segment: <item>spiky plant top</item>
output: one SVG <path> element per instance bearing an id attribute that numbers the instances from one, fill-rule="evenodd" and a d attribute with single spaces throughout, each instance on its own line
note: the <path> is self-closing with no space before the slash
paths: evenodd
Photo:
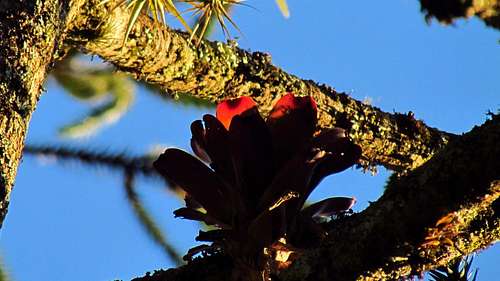
<path id="1" fill-rule="evenodd" d="M 226 24 L 226 20 L 239 31 L 239 28 L 230 16 L 229 7 L 236 5 L 249 5 L 243 4 L 244 0 L 179 0 L 175 1 L 171 0 L 120 0 L 115 3 L 110 0 L 101 0 L 99 5 L 104 5 L 110 2 L 114 3 L 116 7 L 124 5 L 129 9 L 131 13 L 126 30 L 123 43 L 126 41 L 134 25 L 137 21 L 140 14 L 149 14 L 155 22 L 166 24 L 166 18 L 165 14 L 168 13 L 175 17 L 185 28 L 191 35 L 191 40 L 195 40 L 198 46 L 206 33 L 211 20 L 214 19 L 218 22 L 224 34 L 229 38 L 229 30 Z M 177 6 L 181 1 L 193 6 L 186 11 L 192 12 L 194 16 L 199 16 L 197 21 L 194 26 L 194 31 L 190 28 L 177 8 Z M 284 17 L 288 18 L 290 14 L 286 0 L 275 0 Z"/>
<path id="2" fill-rule="evenodd" d="M 316 134 L 317 108 L 312 97 L 297 97 L 290 93 L 279 99 L 265 121 L 260 115 L 255 102 L 249 96 L 225 101 L 217 106 L 216 116 L 206 115 L 191 124 L 192 137 L 191 146 L 197 158 L 179 149 L 167 149 L 153 165 L 166 178 L 177 184 L 187 192 L 186 207 L 174 211 L 175 216 L 204 222 L 217 228 L 206 232 L 201 231 L 196 240 L 212 242 L 212 245 L 200 246 L 189 251 L 188 256 L 209 248 L 219 250 L 232 257 L 239 268 L 247 266 L 261 272 L 265 271 L 273 245 L 283 247 L 304 247 L 314 240 L 313 236 L 322 235 L 322 231 L 312 217 L 333 215 L 350 209 L 355 200 L 350 197 L 333 197 L 303 208 L 306 199 L 323 178 L 331 174 L 340 172 L 357 162 L 361 154 L 361 148 L 349 140 L 342 129 L 334 128 Z"/>

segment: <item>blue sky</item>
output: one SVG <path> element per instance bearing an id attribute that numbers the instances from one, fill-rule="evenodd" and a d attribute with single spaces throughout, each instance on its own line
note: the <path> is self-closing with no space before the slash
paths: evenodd
<path id="1" fill-rule="evenodd" d="M 234 19 L 244 34 L 238 41 L 241 48 L 270 53 L 274 63 L 297 76 L 330 85 L 358 99 L 370 98 L 373 104 L 389 112 L 412 112 L 429 125 L 454 133 L 466 132 L 486 119 L 486 111 L 499 109 L 500 33 L 486 27 L 478 20 L 460 21 L 454 26 L 426 25 L 416 0 L 382 1 L 324 1 L 314 2 L 289 0 L 291 19 L 282 18 L 274 2 L 249 0 L 254 9 L 243 7 L 234 10 Z M 7 219 L 0 233 L 0 255 L 13 280 L 95 280 L 132 279 L 148 271 L 173 265 L 146 235 L 135 219 L 125 197 L 121 175 L 102 168 L 91 168 L 78 164 L 63 164 L 26 156 L 20 167 Z M 40 144 L 53 143 L 137 154 L 145 153 L 158 144 L 189 149 L 189 124 L 208 110 L 181 106 L 166 102 L 137 87 L 135 103 L 129 112 L 118 122 L 91 138 L 76 141 L 58 138 L 56 129 L 85 114 L 90 108 L 67 95 L 50 79 L 31 122 L 27 142 Z M 140 178 L 137 185 L 138 191 L 168 237 L 182 253 L 194 245 L 198 226 L 191 222 L 173 218 L 172 211 L 181 205 L 180 201 L 167 192 L 162 182 Z M 354 210 L 360 210 L 380 195 L 388 173 L 382 169 L 376 177 L 353 169 L 327 178 L 310 198 L 316 200 L 335 195 L 355 195 L 359 200 Z M 500 249 L 498 245 L 478 255 L 474 264 L 480 268 L 478 280 L 493 280 L 499 274 Z M 223 39 L 219 34 L 215 34 L 215 39 Z"/>

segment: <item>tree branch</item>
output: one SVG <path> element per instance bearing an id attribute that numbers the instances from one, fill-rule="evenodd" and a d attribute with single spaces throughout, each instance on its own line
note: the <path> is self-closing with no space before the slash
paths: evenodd
<path id="1" fill-rule="evenodd" d="M 389 182 L 386 191 L 382 197 L 363 212 L 329 223 L 329 234 L 320 247 L 304 250 L 290 268 L 282 272 L 277 280 L 288 281 L 305 280 L 394 280 L 412 274 L 417 274 L 445 264 L 457 257 L 482 249 L 500 240 L 500 171 L 499 167 L 500 153 L 500 116 L 497 115 L 483 125 L 456 139 L 429 161 L 405 176 L 393 176 Z M 226 257 L 214 256 L 197 260 L 191 264 L 180 268 L 157 272 L 135 280 L 149 281 L 154 280 L 230 280 L 231 262 Z"/>
<path id="2" fill-rule="evenodd" d="M 187 93 L 214 101 L 242 95 L 251 95 L 259 102 L 264 111 L 268 111 L 275 100 L 287 91 L 312 95 L 319 103 L 321 128 L 339 126 L 347 129 L 353 139 L 363 147 L 365 166 L 380 164 L 399 172 L 411 170 L 407 175 L 392 179 L 383 197 L 362 213 L 331 223 L 330 235 L 321 247 L 305 250 L 291 268 L 281 273 L 280 278 L 286 280 L 351 280 L 358 276 L 362 279 L 377 278 L 395 278 L 444 264 L 452 258 L 481 249 L 498 240 L 500 236 L 500 172 L 497 165 L 500 154 L 500 118 L 493 115 L 493 120 L 460 138 L 426 126 L 423 122 L 415 120 L 411 114 L 389 114 L 357 101 L 328 87 L 295 77 L 272 65 L 270 56 L 259 52 L 252 53 L 239 49 L 233 44 L 214 43 L 206 41 L 195 49 L 189 42 L 185 33 L 162 28 L 160 34 L 154 31 L 156 27 L 148 17 L 141 16 L 124 48 L 120 48 L 124 30 L 130 14 L 122 8 L 110 10 L 111 0 L 106 7 L 97 5 L 100 0 L 88 0 L 81 7 L 82 0 L 10 1 L 0 0 L 0 185 L 0 224 L 5 215 L 29 120 L 38 100 L 47 68 L 58 57 L 65 27 L 71 27 L 71 35 L 67 43 L 98 55 L 139 79 L 156 84 L 173 93 Z M 228 280 L 232 265 L 223 257 L 215 256 L 199 260 L 185 267 L 156 274 L 154 278 L 168 278 L 172 280 Z M 451 144 L 430 161 L 426 162 L 450 140 Z"/>
<path id="3" fill-rule="evenodd" d="M 435 18 L 442 23 L 446 24 L 450 24 L 458 18 L 468 18 L 475 16 L 484 21 L 486 25 L 490 26 L 497 29 L 500 29 L 500 1 L 496 0 L 480 1 L 470 1 L 452 0 L 442 1 L 420 0 L 422 10 L 426 15 L 426 20 L 430 21 L 431 18 Z"/>
<path id="4" fill-rule="evenodd" d="M 145 176 L 160 177 L 156 170 L 153 168 L 152 163 L 155 159 L 155 157 L 146 155 L 146 156 L 135 157 L 127 155 L 124 153 L 112 153 L 108 151 L 101 151 L 86 149 L 80 149 L 62 146 L 38 145 L 33 145 L 27 144 L 24 149 L 24 153 L 36 155 L 51 156 L 55 157 L 60 160 L 66 160 L 79 161 L 91 165 L 101 165 L 122 171 L 124 170 L 145 175 Z"/>
<path id="5" fill-rule="evenodd" d="M 77 20 L 72 22 L 68 44 L 81 48 L 88 53 L 98 55 L 121 70 L 129 73 L 137 79 L 159 85 L 171 93 L 187 93 L 200 98 L 217 101 L 231 97 L 250 95 L 258 102 L 262 111 L 269 111 L 276 99 L 289 91 L 313 96 L 319 105 L 319 127 L 326 128 L 337 126 L 346 129 L 355 142 L 363 147 L 363 163 L 364 168 L 382 165 L 399 173 L 419 166 L 445 145 L 452 135 L 427 126 L 421 121 L 415 119 L 412 114 L 390 114 L 351 98 L 345 94 L 336 92 L 333 88 L 302 79 L 287 73 L 272 64 L 270 56 L 259 52 L 251 53 L 238 48 L 233 43 L 225 44 L 218 42 L 203 41 L 199 47 L 192 46 L 185 33 L 158 26 L 147 15 L 140 16 L 125 45 L 122 47 L 123 38 L 130 13 L 122 7 L 112 8 L 113 3 L 96 8 L 96 0 L 89 0 Z"/>
<path id="6" fill-rule="evenodd" d="M 124 153 L 111 153 L 108 151 L 101 151 L 80 149 L 62 146 L 34 145 L 27 144 L 24 148 L 23 153 L 32 155 L 54 157 L 58 160 L 81 162 L 93 166 L 102 166 L 120 171 L 124 174 L 123 184 L 127 197 L 129 203 L 137 219 L 151 239 L 163 250 L 169 259 L 178 264 L 182 264 L 182 258 L 177 252 L 175 248 L 166 238 L 165 234 L 158 226 L 154 219 L 145 207 L 136 191 L 135 180 L 137 174 L 160 179 L 161 177 L 153 167 L 152 163 L 158 156 L 148 155 L 137 157 L 129 156 Z M 184 198 L 184 192 L 174 184 L 167 184 L 168 188 L 181 198 Z"/>
<path id="7" fill-rule="evenodd" d="M 14 1 L 0 0 L 0 155 L 0 228 L 6 215 L 11 192 L 22 150 L 28 124 L 41 93 L 42 84 L 46 76 L 47 69 L 57 55 L 56 50 L 67 22 L 73 18 L 77 9 L 80 4 L 81 0 Z"/>
<path id="8" fill-rule="evenodd" d="M 178 252 L 174 246 L 167 240 L 165 235 L 161 229 L 160 229 L 151 215 L 144 206 L 137 193 L 135 190 L 135 175 L 134 171 L 130 170 L 124 170 L 124 185 L 128 201 L 133 210 L 136 217 L 149 236 L 165 253 L 169 257 L 171 261 L 179 265 L 183 263 L 182 257 Z"/>

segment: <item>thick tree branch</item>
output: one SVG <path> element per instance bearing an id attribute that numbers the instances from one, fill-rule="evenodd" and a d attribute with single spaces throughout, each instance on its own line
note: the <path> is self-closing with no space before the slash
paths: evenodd
<path id="1" fill-rule="evenodd" d="M 404 176 L 391 178 L 384 195 L 364 211 L 346 218 L 334 221 L 328 225 L 330 229 L 328 237 L 319 248 L 305 250 L 289 269 L 282 272 L 277 280 L 289 281 L 295 280 L 395 280 L 401 277 L 419 273 L 447 263 L 455 258 L 484 248 L 500 239 L 500 145 L 500 116 L 494 116 L 492 120 L 453 141 L 442 151 L 425 164 Z M 230 280 L 231 262 L 223 257 L 216 256 L 198 260 L 184 267 L 159 272 L 135 280 L 157 280 Z"/>
<path id="2" fill-rule="evenodd" d="M 0 0 L 0 154 L 0 227 L 6 214 L 10 196 L 22 150 L 28 124 L 40 95 L 47 68 L 53 60 L 63 30 L 67 22 L 73 17 L 78 6 L 78 1 L 60 0 L 34 1 L 16 1 Z"/>
<path id="3" fill-rule="evenodd" d="M 0 225 L 5 216 L 29 120 L 38 100 L 48 67 L 58 57 L 65 28 L 72 28 L 68 43 L 100 56 L 139 79 L 159 85 L 171 93 L 188 93 L 198 97 L 214 100 L 243 95 L 252 95 L 260 104 L 264 111 L 268 111 L 275 100 L 287 91 L 312 95 L 319 102 L 321 127 L 339 126 L 347 129 L 354 140 L 363 147 L 365 166 L 380 164 L 397 171 L 413 170 L 406 175 L 392 179 L 384 196 L 362 213 L 331 223 L 330 235 L 321 247 L 305 250 L 291 268 L 281 273 L 282 280 L 343 280 L 379 278 L 393 278 L 423 271 L 445 263 L 455 257 L 481 249 L 498 240 L 500 236 L 500 172 L 497 165 L 500 155 L 500 118 L 496 116 L 481 127 L 462 137 L 456 137 L 426 126 L 411 115 L 389 114 L 355 100 L 328 87 L 297 78 L 272 65 L 267 54 L 246 52 L 231 44 L 203 42 L 200 47 L 192 47 L 184 33 L 161 28 L 161 33 L 154 31 L 156 27 L 148 17 L 141 16 L 124 48 L 120 48 L 129 13 L 121 8 L 111 10 L 109 6 L 97 6 L 99 0 L 78 0 L 14 1 L 0 0 L 0 126 Z M 152 280 L 227 280 L 232 268 L 224 257 L 210 257 L 181 268 L 156 274 Z M 490 7 L 473 9 L 475 13 L 484 14 L 493 19 L 497 18 L 498 3 L 486 1 Z M 451 143 L 430 161 L 425 162 L 443 148 L 451 138 Z"/>
<path id="4" fill-rule="evenodd" d="M 441 22 L 446 24 L 450 24 L 455 20 L 459 18 L 468 18 L 475 16 L 484 21 L 486 25 L 490 26 L 497 29 L 500 29 L 500 1 L 496 0 L 480 1 L 447 0 L 445 1 L 420 0 L 422 11 L 426 13 L 426 19 L 428 22 L 431 18 L 435 18 Z"/>
<path id="5" fill-rule="evenodd" d="M 338 93 L 332 88 L 301 79 L 285 72 L 272 64 L 270 56 L 259 52 L 252 53 L 239 49 L 233 44 L 227 44 L 204 41 L 198 48 L 189 43 L 187 34 L 164 27 L 158 27 L 148 16 L 140 16 L 126 43 L 122 48 L 123 37 L 130 13 L 120 6 L 114 9 L 109 6 L 96 8 L 96 0 L 90 0 L 84 8 L 80 17 L 72 23 L 68 44 L 82 48 L 86 52 L 100 56 L 105 60 L 113 64 L 120 70 L 130 73 L 137 79 L 159 85 L 171 93 L 188 93 L 194 96 L 215 101 L 235 96 L 250 95 L 259 103 L 262 111 L 269 111 L 275 100 L 288 91 L 312 95 L 318 103 L 320 111 L 319 125 L 323 128 L 339 126 L 348 130 L 351 137 L 363 147 L 363 166 L 368 167 L 380 164 L 393 170 L 400 172 L 417 167 L 423 163 L 447 143 L 451 135 L 427 126 L 422 122 L 414 119 L 413 114 L 388 114 L 375 107 L 364 104 L 351 98 L 347 94 Z"/>
<path id="6" fill-rule="evenodd" d="M 308 280 L 320 280 L 312 277 L 319 277 L 326 273 L 330 276 L 339 276 L 339 280 L 351 280 L 360 275 L 366 280 L 370 278 L 388 280 L 428 270 L 440 264 L 444 265 L 454 258 L 483 248 L 500 239 L 500 171 L 499 167 L 500 155 L 500 116 L 495 116 L 491 121 L 452 142 L 432 159 L 406 176 L 392 177 L 383 196 L 363 212 L 335 225 L 326 244 L 306 255 L 312 262 L 311 271 L 314 275 L 308 274 Z M 319 259 L 311 259 L 312 256 L 327 257 Z"/>

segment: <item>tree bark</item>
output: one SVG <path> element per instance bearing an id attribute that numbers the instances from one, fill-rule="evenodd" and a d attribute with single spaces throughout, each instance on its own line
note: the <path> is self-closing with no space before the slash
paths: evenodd
<path id="1" fill-rule="evenodd" d="M 52 0 L 48 1 L 15 1 L 1 0 L 0 5 L 0 64 L 0 199 L 0 227 L 6 215 L 10 196 L 17 170 L 29 121 L 40 95 L 48 66 L 52 62 L 57 43 L 62 29 L 65 25 L 65 20 L 69 5 L 69 1 Z"/>
<path id="2" fill-rule="evenodd" d="M 440 22 L 446 24 L 452 24 L 456 19 L 465 18 L 470 18 L 475 16 L 482 20 L 488 26 L 498 29 L 500 29 L 500 1 L 496 0 L 477 1 L 471 0 L 464 1 L 460 0 L 433 1 L 431 0 L 420 0 L 422 10 L 426 15 L 426 20 L 429 21 L 433 18 L 435 18 Z"/>
<path id="3" fill-rule="evenodd" d="M 319 110 L 319 127 L 324 128 L 335 126 L 347 129 L 351 138 L 363 148 L 363 168 L 372 168 L 380 164 L 399 173 L 418 167 L 446 144 L 452 135 L 427 126 L 422 121 L 416 120 L 411 112 L 407 114 L 390 114 L 356 100 L 325 85 L 319 85 L 309 80 L 303 80 L 280 69 L 272 64 L 270 55 L 257 52 L 253 53 L 237 48 L 235 44 L 203 41 L 198 47 L 190 43 L 188 34 L 163 27 L 158 27 L 147 15 L 140 16 L 126 43 L 122 46 L 123 39 L 130 12 L 122 7 L 113 8 L 113 3 L 99 9 L 95 9 L 97 0 L 90 0 L 83 10 L 82 16 L 72 23 L 68 44 L 78 47 L 91 54 L 100 56 L 105 60 L 114 64 L 118 69 L 129 73 L 135 78 L 159 85 L 170 93 L 187 93 L 191 95 L 216 102 L 230 97 L 243 96 L 252 96 L 259 104 L 262 111 L 269 111 L 276 100 L 287 92 L 313 96 L 318 104 Z"/>
<path id="4" fill-rule="evenodd" d="M 59 57 L 64 49 L 61 42 L 97 55 L 138 79 L 157 84 L 172 93 L 182 92 L 214 101 L 244 95 L 253 96 L 260 104 L 263 111 L 269 111 L 274 101 L 288 91 L 312 96 L 317 100 L 320 111 L 320 128 L 336 126 L 344 127 L 353 139 L 363 147 L 363 165 L 368 168 L 381 164 L 403 175 L 392 178 L 383 197 L 363 212 L 329 224 L 330 234 L 321 247 L 302 250 L 299 259 L 279 276 L 284 280 L 369 280 L 383 278 L 394 278 L 420 272 L 445 263 L 455 257 L 481 249 L 498 240 L 500 236 L 499 206 L 500 182 L 498 163 L 500 156 L 500 128 L 498 116 L 465 136 L 459 137 L 429 127 L 414 118 L 412 114 L 389 114 L 336 92 L 332 88 L 293 76 L 274 66 L 268 54 L 244 52 L 233 44 L 203 42 L 198 48 L 189 43 L 187 34 L 162 27 L 159 33 L 154 31 L 156 27 L 148 17 L 142 15 L 122 49 L 124 30 L 130 14 L 123 8 L 110 9 L 116 0 L 99 7 L 99 0 L 76 0 L 14 1 L 0 0 L 0 224 L 5 216 L 29 121 L 37 103 L 48 68 Z M 196 261 L 182 268 L 160 272 L 142 280 L 228 280 L 231 268 L 225 257 L 215 256 Z M 65 41 L 66 30 L 70 34 Z"/>

